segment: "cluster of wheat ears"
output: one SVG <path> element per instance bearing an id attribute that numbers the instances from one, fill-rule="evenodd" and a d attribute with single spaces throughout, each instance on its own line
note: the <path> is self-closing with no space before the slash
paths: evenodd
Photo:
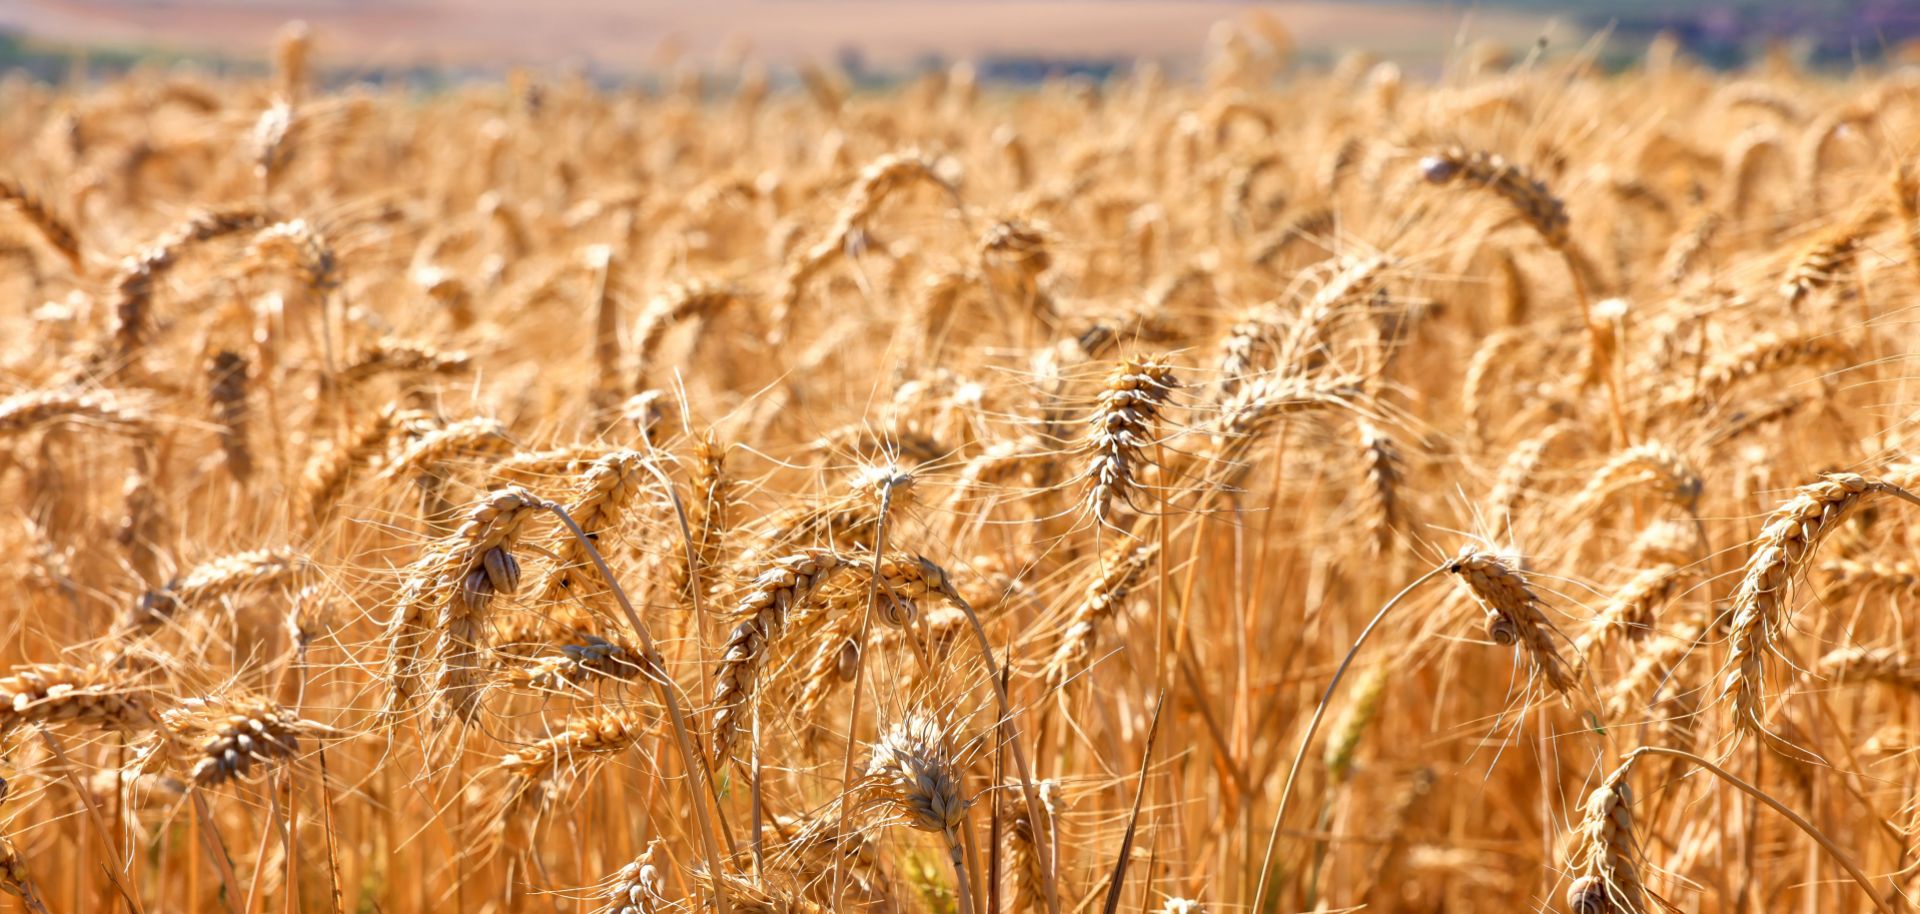
<path id="1" fill-rule="evenodd" d="M 1920 464 L 1903 460 L 1916 403 L 1912 298 L 1920 288 L 1920 77 L 1895 72 L 1821 78 L 1774 57 L 1735 78 L 1707 73 L 1658 42 L 1630 72 L 1601 73 L 1587 55 L 1511 60 L 1475 49 L 1429 85 L 1375 60 L 1289 69 L 1278 32 L 1258 24 L 1220 32 L 1205 74 L 1185 84 L 1154 72 L 1011 91 L 977 84 L 965 67 L 866 93 L 819 69 L 783 93 L 753 64 L 623 92 L 531 75 L 432 95 L 313 88 L 304 33 L 286 33 L 269 77 L 144 74 L 87 88 L 0 84 L 1 485 L 7 497 L 0 882 L 29 912 L 794 912 L 1439 911 L 1901 911 L 1920 887 L 1920 659 L 1904 614 L 1920 599 Z"/>

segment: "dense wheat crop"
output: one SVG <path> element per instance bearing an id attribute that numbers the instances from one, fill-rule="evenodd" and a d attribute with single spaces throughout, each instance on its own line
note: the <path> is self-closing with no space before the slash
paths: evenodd
<path id="1" fill-rule="evenodd" d="M 1273 34 L 1227 32 L 1193 84 L 1155 73 L 1018 90 L 978 86 L 964 68 L 869 92 L 819 70 L 782 92 L 751 66 L 639 92 L 532 75 L 435 94 L 316 89 L 296 34 L 267 79 L 147 74 L 83 88 L 0 85 L 0 542 L 5 548 L 3 883 L 31 912 L 803 912 L 1428 911 L 1898 911 L 1918 889 L 1919 565 L 1915 295 L 1920 292 L 1920 79 L 1909 73 L 1804 74 L 1776 60 L 1734 77 L 1705 72 L 1657 44 L 1632 71 L 1609 75 L 1579 56 L 1513 62 L 1471 53 L 1432 83 L 1364 59 L 1321 72 L 1280 59 Z"/>

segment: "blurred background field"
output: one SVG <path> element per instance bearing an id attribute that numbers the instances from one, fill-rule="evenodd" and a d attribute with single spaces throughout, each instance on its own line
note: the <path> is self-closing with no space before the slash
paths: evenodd
<path id="1" fill-rule="evenodd" d="M 322 61 L 334 80 L 438 82 L 526 65 L 571 67 L 608 83 L 684 65 L 725 69 L 746 55 L 765 62 L 778 74 L 804 62 L 834 65 L 855 81 L 879 83 L 962 59 L 975 61 L 988 81 L 1030 82 L 1061 75 L 1103 76 L 1148 59 L 1175 73 L 1196 69 L 1215 23 L 1252 18 L 1281 22 L 1299 65 L 1325 64 L 1353 50 L 1379 54 L 1423 75 L 1437 73 L 1466 46 L 1498 45 L 1522 52 L 1540 43 L 1548 54 L 1571 53 L 1590 41 L 1601 42 L 1601 64 L 1624 67 L 1657 32 L 1670 32 L 1694 59 L 1723 68 L 1738 67 L 1773 46 L 1807 66 L 1837 71 L 1861 64 L 1914 59 L 1910 43 L 1920 36 L 1920 2 L 1905 0 L 1726 0 L 1698 3 L 1651 0 L 1524 0 L 1487 4 L 1315 0 L 1261 4 L 1193 0 L 546 0 L 17 0 L 0 1 L 0 67 L 54 80 L 81 71 L 111 74 L 143 62 L 189 60 L 220 71 L 265 67 L 260 55 L 278 26 L 291 18 L 305 19 L 323 36 Z"/>

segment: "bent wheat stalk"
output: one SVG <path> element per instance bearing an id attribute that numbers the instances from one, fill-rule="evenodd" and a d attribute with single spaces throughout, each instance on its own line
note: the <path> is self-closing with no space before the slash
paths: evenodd
<path id="1" fill-rule="evenodd" d="M 1641 746 L 1627 755 L 1623 765 L 1628 765 L 1642 755 L 1659 755 L 1690 763 L 1707 771 L 1776 811 L 1819 844 L 1848 874 L 1862 889 L 1882 914 L 1893 914 L 1892 910 L 1874 889 L 1868 877 L 1836 843 L 1798 813 L 1754 785 L 1730 773 L 1718 765 L 1692 753 L 1667 747 Z"/>
<path id="2" fill-rule="evenodd" d="M 1380 608 L 1362 630 L 1337 667 L 1309 720 L 1291 764 L 1279 798 L 1268 835 L 1256 887 L 1255 898 L 1251 911 L 1261 911 L 1273 865 L 1273 856 L 1298 773 L 1302 769 L 1308 750 L 1339 684 L 1360 650 L 1390 612 L 1419 587 L 1439 575 L 1452 571 L 1452 561 L 1433 567 L 1407 585 Z"/>
<path id="3" fill-rule="evenodd" d="M 653 667 L 658 654 L 652 637 L 620 583 L 591 539 L 558 502 L 540 500 L 533 506 L 553 513 L 580 544 L 610 589 L 639 640 L 648 667 Z M 690 778 L 705 777 L 711 784 L 711 775 L 694 745 L 684 710 L 680 706 L 673 684 L 663 676 L 648 676 L 656 691 L 659 700 L 668 710 L 679 753 Z M 689 801 L 694 808 L 710 872 L 718 872 L 722 856 L 710 810 L 695 790 Z M 727 891 L 716 883 L 714 889 L 716 914 L 732 914 Z M 677 495 L 673 495 L 671 483 L 651 461 L 644 461 L 646 468 L 653 473 L 678 506 Z M 682 516 L 683 544 L 689 552 L 689 562 L 698 562 L 692 555 L 693 543 Z"/>
<path id="4" fill-rule="evenodd" d="M 1423 158 L 1420 162 L 1421 176 L 1431 184 L 1442 185 L 1457 181 L 1487 190 L 1503 198 L 1535 230 L 1547 247 L 1562 256 L 1589 339 L 1589 356 L 1606 360 L 1599 371 L 1607 389 L 1609 413 L 1618 445 L 1630 445 L 1618 369 L 1610 355 L 1617 348 L 1609 342 L 1609 328 L 1596 321 L 1583 274 L 1569 231 L 1570 225 L 1564 202 L 1553 194 L 1544 182 L 1496 154 L 1453 148 Z"/>

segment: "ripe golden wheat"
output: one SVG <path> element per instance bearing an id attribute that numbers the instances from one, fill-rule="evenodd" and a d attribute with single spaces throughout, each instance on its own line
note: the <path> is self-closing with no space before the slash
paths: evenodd
<path id="1" fill-rule="evenodd" d="M 1292 57 L 1283 27 L 1256 11 L 1217 29 L 1199 81 L 1143 64 L 1115 78 L 1000 89 L 964 65 L 872 90 L 811 66 L 785 91 L 757 63 L 679 72 L 656 92 L 533 73 L 430 93 L 324 89 L 306 30 L 283 34 L 268 78 L 153 72 L 64 89 L 0 80 L 0 486 L 11 504 L 0 694 L 0 887 L 32 912 L 617 912 L 1548 911 L 1889 911 L 1920 890 L 1912 693 L 1920 684 L 1916 364 L 1907 306 L 1920 292 L 1920 95 L 1911 72 L 1804 73 L 1782 54 L 1737 77 L 1705 71 L 1660 41 L 1642 65 L 1607 73 L 1585 52 L 1506 61 L 1495 46 L 1469 48 L 1438 83 L 1356 55 L 1328 69 Z"/>

